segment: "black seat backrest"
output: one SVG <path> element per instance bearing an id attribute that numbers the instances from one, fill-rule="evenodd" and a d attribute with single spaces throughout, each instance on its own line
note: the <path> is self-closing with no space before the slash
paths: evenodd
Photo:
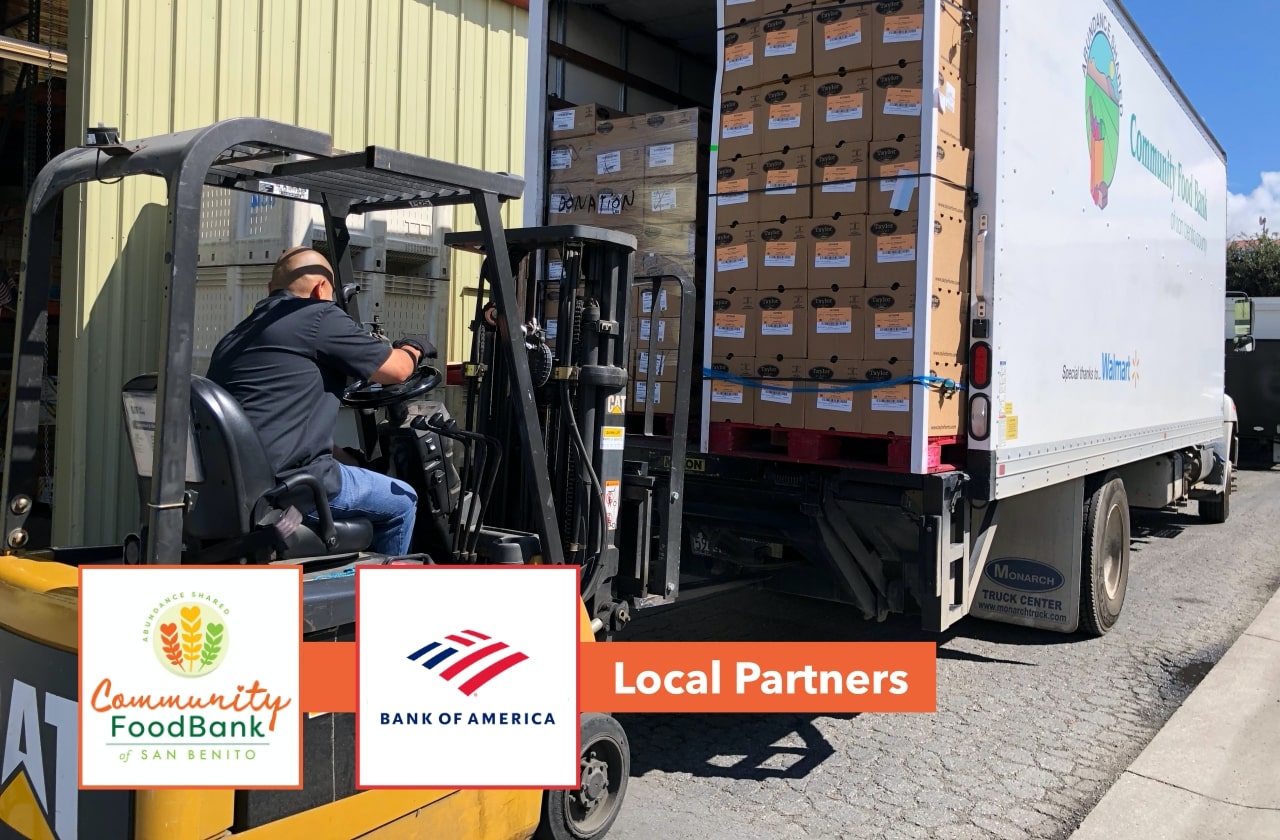
<path id="1" fill-rule="evenodd" d="M 239 404 L 222 388 L 208 379 L 192 375 L 190 384 L 191 434 L 188 446 L 186 487 L 196 494 L 195 504 L 185 518 L 184 535 L 199 540 L 222 540 L 246 535 L 253 529 L 252 515 L 257 502 L 277 484 L 263 445 Z M 134 452 L 141 501 L 145 508 L 150 499 L 157 379 L 154 373 L 131 379 L 122 390 L 127 433 Z"/>

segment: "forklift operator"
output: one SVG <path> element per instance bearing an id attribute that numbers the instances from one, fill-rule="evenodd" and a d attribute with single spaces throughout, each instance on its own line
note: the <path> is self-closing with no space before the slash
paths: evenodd
<path id="1" fill-rule="evenodd" d="M 302 470 L 318 477 L 327 491 L 334 520 L 361 516 L 372 521 L 375 537 L 370 550 L 393 557 L 409 554 L 418 496 L 406 482 L 337 460 L 333 439 L 342 391 L 349 377 L 385 385 L 402 383 L 414 373 L 423 357 L 435 357 L 436 350 L 424 336 L 405 336 L 391 346 L 366 332 L 334 302 L 334 273 L 326 257 L 311 248 L 299 246 L 282 253 L 272 271 L 268 297 L 258 302 L 247 318 L 231 330 L 216 346 L 206 375 L 239 402 L 262 441 L 278 481 Z M 315 522 L 314 510 L 307 510 L 307 521 Z"/>

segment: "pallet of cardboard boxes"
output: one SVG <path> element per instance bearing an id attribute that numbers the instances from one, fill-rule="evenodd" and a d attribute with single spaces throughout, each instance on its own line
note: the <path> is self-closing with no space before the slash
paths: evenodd
<path id="1" fill-rule="evenodd" d="M 634 235 L 637 240 L 636 275 L 677 274 L 693 281 L 701 296 L 705 272 L 706 225 L 709 172 L 710 112 L 696 108 L 639 115 L 618 114 L 596 104 L 552 113 L 548 217 L 551 224 L 592 225 Z M 642 413 L 650 402 L 656 414 L 674 413 L 676 358 L 680 352 L 693 353 L 695 365 L 701 362 L 700 347 L 679 348 L 681 296 L 677 285 L 666 283 L 655 299 L 652 290 L 634 289 L 632 306 L 629 412 Z M 658 308 L 656 348 L 649 359 L 653 306 Z M 652 393 L 648 386 L 648 372 L 651 362 L 655 372 Z M 682 316 L 696 318 L 696 312 Z"/>
<path id="2" fill-rule="evenodd" d="M 971 184 L 973 0 L 906 0 L 891 3 L 823 2 L 793 5 L 774 15 L 770 2 L 726 0 L 717 171 L 713 191 L 716 213 L 711 311 L 713 384 L 710 410 L 712 423 L 873 436 L 910 436 L 913 410 L 927 410 L 930 438 L 954 438 L 961 434 L 961 399 L 910 383 L 872 389 L 868 382 L 904 382 L 913 378 L 916 296 L 929 294 L 932 309 L 930 375 L 962 382 L 967 351 L 968 189 Z M 917 288 L 917 232 L 921 221 L 919 188 L 926 177 L 934 180 L 933 280 L 927 288 Z M 929 3 L 937 8 L 941 43 L 936 80 L 924 75 L 924 16 Z M 933 106 L 939 127 L 936 148 L 922 144 L 923 116 Z"/>

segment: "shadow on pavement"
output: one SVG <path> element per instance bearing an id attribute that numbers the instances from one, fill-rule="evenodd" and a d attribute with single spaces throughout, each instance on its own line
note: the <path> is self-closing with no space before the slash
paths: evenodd
<path id="1" fill-rule="evenodd" d="M 643 737 L 632 737 L 632 776 L 639 776 L 654 770 L 669 773 L 686 773 L 692 776 L 752 780 L 805 778 L 836 751 L 814 724 L 814 720 L 853 720 L 857 714 L 806 715 L 687 715 L 669 716 L 620 714 L 616 717 L 628 733 L 645 733 Z"/>

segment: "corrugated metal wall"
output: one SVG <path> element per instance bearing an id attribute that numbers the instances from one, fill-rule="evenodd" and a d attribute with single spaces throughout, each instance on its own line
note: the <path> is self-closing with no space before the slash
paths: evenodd
<path id="1" fill-rule="evenodd" d="M 528 12 L 504 0 L 88 0 L 71 6 L 68 142 L 81 143 L 86 125 L 118 125 L 125 140 L 176 131 L 236 116 L 261 116 L 329 132 L 338 148 L 356 149 L 375 142 L 484 169 L 519 173 L 523 168 Z M 114 185 L 95 185 L 66 195 L 62 338 L 54 539 L 64 544 L 117 541 L 139 521 L 132 462 L 120 421 L 119 388 L 129 377 L 156 368 L 166 232 L 165 191 L 159 180 L 136 178 Z M 460 255 L 452 259 L 454 295 L 451 360 L 463 357 L 468 299 L 462 289 L 479 270 L 478 260 Z M 521 223 L 518 202 L 506 209 L 508 225 Z M 459 230 L 474 227 L 470 212 L 454 220 Z"/>

